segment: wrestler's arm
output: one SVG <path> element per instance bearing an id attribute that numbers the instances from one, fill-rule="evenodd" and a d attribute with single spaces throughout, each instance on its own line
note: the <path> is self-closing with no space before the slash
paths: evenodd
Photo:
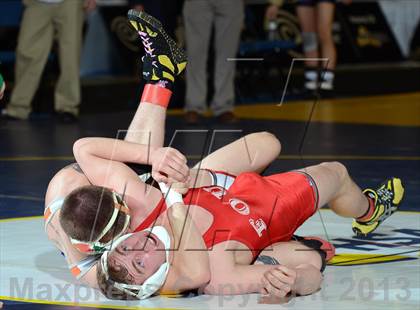
<path id="1" fill-rule="evenodd" d="M 189 170 L 186 164 L 186 158 L 178 151 L 172 148 L 162 148 L 106 138 L 83 138 L 76 141 L 73 147 L 73 151 L 76 159 L 87 176 L 92 183 L 107 186 L 109 179 L 122 173 L 128 173 L 129 168 L 123 163 L 126 162 L 152 165 L 152 174 L 156 181 L 168 182 L 179 181 L 184 182 L 189 174 Z"/>
<path id="2" fill-rule="evenodd" d="M 318 268 L 310 264 L 301 264 L 295 268 L 287 267 L 283 265 L 277 265 L 275 268 L 264 273 L 262 280 L 262 288 L 261 293 L 267 297 L 279 297 L 281 298 L 286 296 L 290 293 L 294 295 L 307 295 L 315 292 L 320 288 L 322 280 L 322 275 Z"/>
<path id="3" fill-rule="evenodd" d="M 169 208 L 167 212 L 170 227 L 174 238 L 173 257 L 167 279 L 161 291 L 162 294 L 172 294 L 201 287 L 210 281 L 210 273 L 208 252 L 203 239 L 194 222 L 188 214 L 188 209 L 183 203 L 176 203 Z"/>
<path id="4" fill-rule="evenodd" d="M 287 282 L 285 290 L 288 290 L 287 285 L 289 285 L 289 289 L 286 294 L 290 292 L 302 295 L 310 294 L 318 290 L 322 281 L 322 275 L 318 268 L 310 264 L 303 264 L 296 267 L 287 267 L 279 265 L 239 265 L 235 263 L 234 256 L 231 251 L 227 251 L 219 245 L 213 247 L 213 251 L 209 252 L 211 275 L 211 281 L 205 288 L 205 293 L 226 295 L 265 292 L 265 288 L 269 288 L 271 294 L 278 293 L 266 283 L 267 274 L 273 284 L 279 283 L 272 277 L 276 277 L 283 281 Z M 282 277 L 278 274 L 287 272 L 286 276 Z"/>
<path id="5" fill-rule="evenodd" d="M 323 260 L 317 251 L 297 241 L 289 241 L 276 243 L 263 250 L 253 264 L 277 265 L 277 268 L 265 274 L 263 279 L 264 287 L 262 292 L 271 296 L 282 297 L 289 292 L 279 289 L 278 281 L 294 279 L 295 286 L 293 288 L 292 292 L 300 295 L 304 295 L 312 293 L 319 289 L 322 281 L 322 275 L 321 271 L 323 266 Z M 288 271 L 291 275 L 287 276 Z"/>
<path id="6" fill-rule="evenodd" d="M 99 287 L 96 274 L 97 274 L 97 263 L 93 264 L 90 268 L 85 274 L 78 278 L 79 281 L 88 286 L 97 289 L 99 289 Z M 80 262 L 80 258 L 76 259 L 76 257 L 78 253 L 74 253 L 78 251 L 73 248 L 72 249 L 68 249 L 70 250 L 67 254 L 66 259 L 69 266 L 72 266 L 77 263 Z M 77 277 L 73 270 L 73 273 L 71 268 L 70 271 L 71 271 L 73 276 Z"/>
<path id="7" fill-rule="evenodd" d="M 79 279 L 83 283 L 89 286 L 94 288 L 98 288 L 98 285 L 96 275 L 96 263 L 94 262 L 95 258 L 92 256 L 88 257 L 94 259 L 89 263 L 90 268 L 85 266 L 86 269 L 76 266 L 88 256 L 80 252 L 74 248 L 69 239 L 59 224 L 59 222 L 52 220 L 46 228 L 46 230 L 48 237 L 64 255 L 72 275 Z"/>
<path id="8" fill-rule="evenodd" d="M 220 243 L 213 247 L 212 251 L 209 251 L 209 259 L 211 274 L 211 280 L 209 284 L 204 287 L 204 293 L 208 294 L 221 295 L 243 294 L 260 292 L 262 288 L 261 280 L 265 272 L 274 268 L 274 266 L 260 265 L 238 265 L 235 261 L 234 252 L 226 249 L 224 245 L 226 243 Z"/>

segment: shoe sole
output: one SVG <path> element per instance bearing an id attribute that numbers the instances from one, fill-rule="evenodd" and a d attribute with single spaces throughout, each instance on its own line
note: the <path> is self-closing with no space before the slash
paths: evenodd
<path id="1" fill-rule="evenodd" d="M 187 61 L 187 56 L 184 50 L 176 45 L 176 43 L 166 32 L 160 21 L 154 17 L 144 12 L 139 12 L 130 8 L 127 15 L 129 20 L 131 20 L 141 24 L 145 23 L 154 30 L 162 34 L 167 43 L 168 43 L 171 55 L 177 64 L 180 64 Z"/>
<path id="2" fill-rule="evenodd" d="M 358 228 L 352 227 L 352 231 L 354 232 L 357 237 L 361 238 L 365 238 L 376 230 L 380 225 L 380 224 L 378 225 L 371 231 L 365 234 L 366 233 L 361 232 Z"/>

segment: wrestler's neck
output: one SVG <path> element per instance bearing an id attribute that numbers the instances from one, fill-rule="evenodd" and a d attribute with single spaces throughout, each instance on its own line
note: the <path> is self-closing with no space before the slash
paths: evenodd
<path id="1" fill-rule="evenodd" d="M 127 201 L 130 211 L 131 218 L 129 228 L 130 232 L 135 231 L 144 220 L 152 213 L 162 200 L 162 195 L 160 191 L 155 188 L 151 186 L 147 186 L 147 190 L 143 197 L 140 201 L 136 199 L 138 203 L 130 204 L 130 201 Z"/>

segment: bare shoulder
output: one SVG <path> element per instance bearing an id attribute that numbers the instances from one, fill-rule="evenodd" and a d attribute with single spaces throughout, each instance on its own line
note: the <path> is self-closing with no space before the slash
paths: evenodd
<path id="1" fill-rule="evenodd" d="M 45 197 L 45 206 L 47 206 L 52 202 L 59 197 L 64 197 L 68 195 L 71 191 L 78 187 L 88 185 L 90 184 L 89 181 L 82 171 L 77 163 L 73 163 L 58 171 L 52 178 L 48 186 Z"/>

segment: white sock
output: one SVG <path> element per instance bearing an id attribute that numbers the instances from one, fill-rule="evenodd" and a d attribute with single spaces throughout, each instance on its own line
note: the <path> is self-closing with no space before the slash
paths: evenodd
<path id="1" fill-rule="evenodd" d="M 318 80 L 318 74 L 317 70 L 305 70 L 304 74 L 305 80 L 305 85 L 304 83 L 305 88 L 310 90 L 314 90 L 317 88 Z"/>
<path id="2" fill-rule="evenodd" d="M 320 87 L 320 88 L 324 90 L 331 90 L 333 89 L 334 79 L 335 75 L 333 71 L 327 70 L 323 72 L 321 72 L 321 75 L 322 81 Z"/>

